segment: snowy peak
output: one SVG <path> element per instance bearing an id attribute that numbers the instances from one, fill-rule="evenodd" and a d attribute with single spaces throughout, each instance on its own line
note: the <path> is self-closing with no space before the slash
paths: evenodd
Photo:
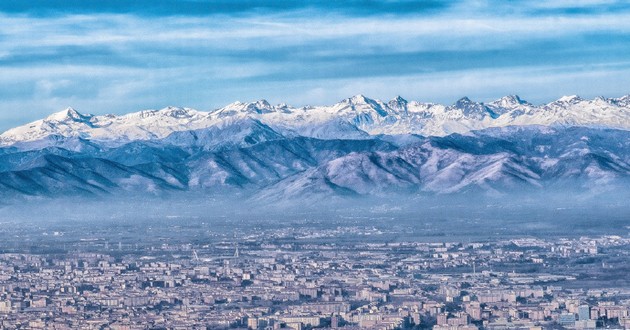
<path id="1" fill-rule="evenodd" d="M 389 108 L 397 112 L 399 112 L 406 113 L 408 109 L 408 101 L 401 97 L 402 96 L 398 96 L 388 102 L 387 105 Z"/>
<path id="2" fill-rule="evenodd" d="M 188 108 L 184 108 L 171 106 L 158 110 L 145 110 L 127 115 L 126 116 L 130 118 L 136 117 L 137 118 L 146 119 L 158 117 L 156 119 L 162 118 L 185 119 L 189 119 L 199 115 L 199 112 L 195 110 Z M 109 118 L 117 118 L 114 116 L 109 116 Z"/>
<path id="3" fill-rule="evenodd" d="M 518 95 L 508 95 L 492 102 L 488 103 L 488 107 L 489 106 L 496 108 L 513 109 L 523 105 L 528 105 L 530 104 L 526 101 L 522 100 Z"/>
<path id="4" fill-rule="evenodd" d="M 576 95 L 572 95 L 568 96 L 564 96 L 553 102 L 553 103 L 558 104 L 576 104 L 582 101 L 584 101 L 582 98 Z"/>
<path id="5" fill-rule="evenodd" d="M 80 122 L 84 122 L 89 121 L 92 117 L 92 115 L 84 115 L 80 113 L 72 107 L 69 107 L 59 112 L 54 113 L 45 118 L 44 121 L 64 122 L 69 121 Z"/>
<path id="6" fill-rule="evenodd" d="M 262 99 L 253 103 L 249 103 L 247 106 L 247 109 L 252 112 L 254 112 L 260 114 L 271 112 L 275 109 L 269 104 L 270 103 L 266 100 Z"/>
<path id="7" fill-rule="evenodd" d="M 350 98 L 342 100 L 339 107 L 344 108 L 349 108 L 358 113 L 375 111 L 378 115 L 383 117 L 389 115 L 383 103 L 366 97 L 362 94 L 358 94 Z"/>
<path id="8" fill-rule="evenodd" d="M 630 95 L 626 95 L 619 98 L 615 98 L 609 99 L 609 101 L 610 103 L 621 107 L 630 108 Z"/>
<path id="9" fill-rule="evenodd" d="M 468 97 L 465 96 L 456 101 L 454 105 L 457 107 L 463 107 L 473 103 Z"/>
<path id="10" fill-rule="evenodd" d="M 474 102 L 467 97 L 462 97 L 462 98 L 455 102 L 453 106 L 454 107 L 458 109 L 467 110 L 484 110 L 485 112 L 485 107 L 482 103 Z"/>
<path id="11" fill-rule="evenodd" d="M 166 116 L 174 118 L 190 118 L 196 115 L 197 115 L 197 111 L 190 109 L 186 108 L 174 107 L 168 107 L 157 111 L 161 115 Z"/>
<path id="12" fill-rule="evenodd" d="M 370 99 L 365 96 L 361 94 L 358 94 L 354 96 L 343 100 L 342 103 L 346 103 L 356 105 L 366 105 L 373 104 L 375 100 Z"/>
<path id="13" fill-rule="evenodd" d="M 464 115 L 472 117 L 476 119 L 481 119 L 489 114 L 493 118 L 497 116 L 487 107 L 483 103 L 475 102 L 471 101 L 468 97 L 463 97 L 456 102 L 453 106 L 453 108 L 461 110 Z"/>
<path id="14" fill-rule="evenodd" d="M 255 102 L 249 102 L 245 103 L 238 101 L 230 104 L 225 107 L 216 110 L 211 112 L 218 117 L 240 116 L 255 115 L 260 115 L 275 112 L 277 108 L 273 106 L 266 100 L 263 99 Z M 279 107 L 279 110 L 282 111 L 286 108 L 286 105 Z"/>

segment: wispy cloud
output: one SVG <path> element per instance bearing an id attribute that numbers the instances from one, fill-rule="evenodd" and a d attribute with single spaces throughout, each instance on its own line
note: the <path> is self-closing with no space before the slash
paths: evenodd
<path id="1" fill-rule="evenodd" d="M 1 11 L 13 13 L 27 13 L 33 15 L 46 16 L 64 14 L 123 13 L 144 16 L 171 16 L 175 15 L 196 16 L 203 16 L 219 14 L 230 15 L 248 13 L 265 14 L 283 12 L 292 12 L 298 10 L 325 10 L 329 12 L 349 13 L 359 15 L 373 15 L 415 13 L 421 12 L 426 13 L 438 12 L 447 8 L 456 2 L 449 0 L 388 0 L 376 1 L 354 0 L 339 1 L 317 0 L 267 0 L 263 1 L 255 0 L 141 0 L 134 1 L 120 0 L 96 1 L 69 0 L 32 0 L 27 2 L 19 1 L 3 2 L 0 6 Z"/>
<path id="2" fill-rule="evenodd" d="M 0 4 L 0 104 L 5 109 L 23 104 L 19 117 L 27 121 L 70 104 L 88 113 L 122 112 L 174 104 L 206 109 L 221 106 L 237 99 L 246 100 L 265 98 L 278 102 L 287 101 L 297 105 L 334 102 L 351 94 L 364 93 L 380 97 L 390 97 L 401 94 L 409 98 L 449 103 L 464 94 L 479 98 L 499 97 L 505 92 L 526 94 L 535 101 L 547 100 L 565 93 L 618 95 L 628 93 L 630 60 L 630 9 L 617 1 L 596 0 L 544 3 L 537 1 L 431 1 L 418 5 L 416 1 L 357 1 L 341 2 L 267 1 L 262 4 L 252 1 L 173 1 L 154 2 L 76 2 L 74 8 L 66 1 L 42 1 L 36 9 L 21 2 Z M 7 128 L 18 118 L 6 111 L 0 113 L 0 129 Z M 176 3 L 182 6 L 178 11 L 172 8 Z"/>

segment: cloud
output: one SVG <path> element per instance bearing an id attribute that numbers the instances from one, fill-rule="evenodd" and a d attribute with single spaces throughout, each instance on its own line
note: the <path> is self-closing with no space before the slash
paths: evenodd
<path id="1" fill-rule="evenodd" d="M 254 2 L 183 1 L 183 10 L 205 6 L 202 12 L 190 13 L 167 10 L 174 2 L 128 2 L 115 6 L 110 2 L 76 2 L 77 8 L 71 8 L 72 2 L 48 1 L 38 10 L 7 2 L 0 5 L 0 104 L 5 109 L 22 103 L 24 122 L 66 106 L 73 106 L 89 113 L 122 112 L 169 105 L 179 105 L 207 109 L 221 106 L 238 99 L 244 101 L 262 98 L 299 105 L 330 103 L 359 92 L 382 98 L 403 93 L 407 98 L 449 102 L 463 95 L 485 98 L 500 97 L 504 92 L 530 94 L 535 101 L 559 97 L 554 93 L 586 94 L 597 91 L 605 95 L 618 95 L 629 83 L 627 55 L 630 51 L 630 10 L 602 10 L 608 6 L 620 6 L 620 2 L 591 0 L 574 2 L 562 1 L 547 6 L 537 1 L 434 1 L 418 6 L 416 1 L 332 2 L 273 1 L 258 5 Z M 9 128 L 2 118 L 15 118 L 0 111 L 0 128 Z M 581 78 L 599 84 L 590 88 Z M 138 3 L 148 6 L 148 13 L 141 11 Z M 582 8 L 580 13 L 571 12 L 575 6 Z"/>
<path id="2" fill-rule="evenodd" d="M 299 10 L 319 10 L 328 12 L 347 13 L 359 15 L 372 15 L 439 12 L 451 6 L 454 1 L 446 0 L 396 0 L 374 1 L 354 0 L 338 1 L 316 0 L 305 1 L 301 0 L 268 0 L 264 1 L 254 0 L 141 0 L 134 1 L 120 0 L 96 1 L 69 0 L 32 0 L 27 2 L 21 1 L 1 2 L 0 11 L 10 13 L 27 13 L 33 15 L 53 16 L 63 14 L 84 14 L 103 13 L 130 14 L 153 17 L 177 15 L 182 16 L 203 16 L 220 14 L 229 15 L 248 13 L 265 14 L 283 12 L 293 12 Z"/>

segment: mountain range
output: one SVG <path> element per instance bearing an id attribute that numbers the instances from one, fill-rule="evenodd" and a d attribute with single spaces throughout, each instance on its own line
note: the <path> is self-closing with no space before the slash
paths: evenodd
<path id="1" fill-rule="evenodd" d="M 605 193 L 626 193 L 630 176 L 630 97 L 585 99 L 571 95 L 544 105 L 533 105 L 516 96 L 507 96 L 489 103 L 476 102 L 463 98 L 448 106 L 430 103 L 409 102 L 400 97 L 385 102 L 357 95 L 330 106 L 309 106 L 297 108 L 282 104 L 274 106 L 263 100 L 249 103 L 236 102 L 214 111 L 204 112 L 188 108 L 169 107 L 159 110 L 146 110 L 121 116 L 84 114 L 70 108 L 0 134 L 0 197 L 4 200 L 27 198 L 69 196 L 156 195 L 184 192 L 215 195 L 234 195 L 261 201 L 328 197 L 333 196 L 451 195 L 458 194 L 501 196 L 508 194 L 536 194 L 542 192 L 576 192 L 582 195 L 595 196 Z"/>

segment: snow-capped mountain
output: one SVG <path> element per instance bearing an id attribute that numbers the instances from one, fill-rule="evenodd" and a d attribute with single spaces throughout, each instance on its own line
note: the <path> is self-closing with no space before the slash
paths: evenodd
<path id="1" fill-rule="evenodd" d="M 537 125 L 550 125 L 600 127 L 630 130 L 630 95 L 621 98 L 585 100 L 575 96 L 566 96 L 547 104 L 535 106 L 515 96 L 508 96 L 486 104 L 473 101 L 465 97 L 449 106 L 427 103 L 409 102 L 400 97 L 384 102 L 357 95 L 330 106 L 321 106 L 296 108 L 283 104 L 274 106 L 263 100 L 250 103 L 236 102 L 214 111 L 204 112 L 192 109 L 171 107 L 159 110 L 146 110 L 121 116 L 109 115 L 98 116 L 80 113 L 73 109 L 69 108 L 40 120 L 8 130 L 0 135 L 0 145 L 31 146 L 35 148 L 54 144 L 54 139 L 74 137 L 118 145 L 137 140 L 152 140 L 165 138 L 175 132 L 187 131 L 234 125 L 241 120 L 256 120 L 285 135 L 298 135 L 326 139 L 349 138 L 367 138 L 371 135 L 384 134 L 388 135 L 415 134 L 425 136 L 443 136 L 494 127 Z"/>
<path id="2" fill-rule="evenodd" d="M 630 97 L 584 100 L 576 96 L 565 97 L 545 105 L 535 106 L 513 95 L 485 104 L 463 98 L 449 106 L 405 101 L 401 96 L 385 103 L 358 95 L 331 106 L 294 108 L 286 105 L 271 106 L 268 102 L 236 103 L 208 112 L 172 107 L 159 110 L 148 110 L 120 116 L 82 114 L 73 109 L 68 109 L 29 124 L 9 130 L 0 135 L 0 195 L 2 199 L 83 195 L 104 196 L 121 194 L 158 195 L 179 192 L 235 194 L 258 200 L 305 198 L 312 196 L 351 196 L 405 194 L 423 195 L 458 194 L 486 194 L 498 196 L 515 192 L 536 194 L 543 191 L 569 191 L 584 195 L 595 195 L 605 192 L 630 196 Z"/>

